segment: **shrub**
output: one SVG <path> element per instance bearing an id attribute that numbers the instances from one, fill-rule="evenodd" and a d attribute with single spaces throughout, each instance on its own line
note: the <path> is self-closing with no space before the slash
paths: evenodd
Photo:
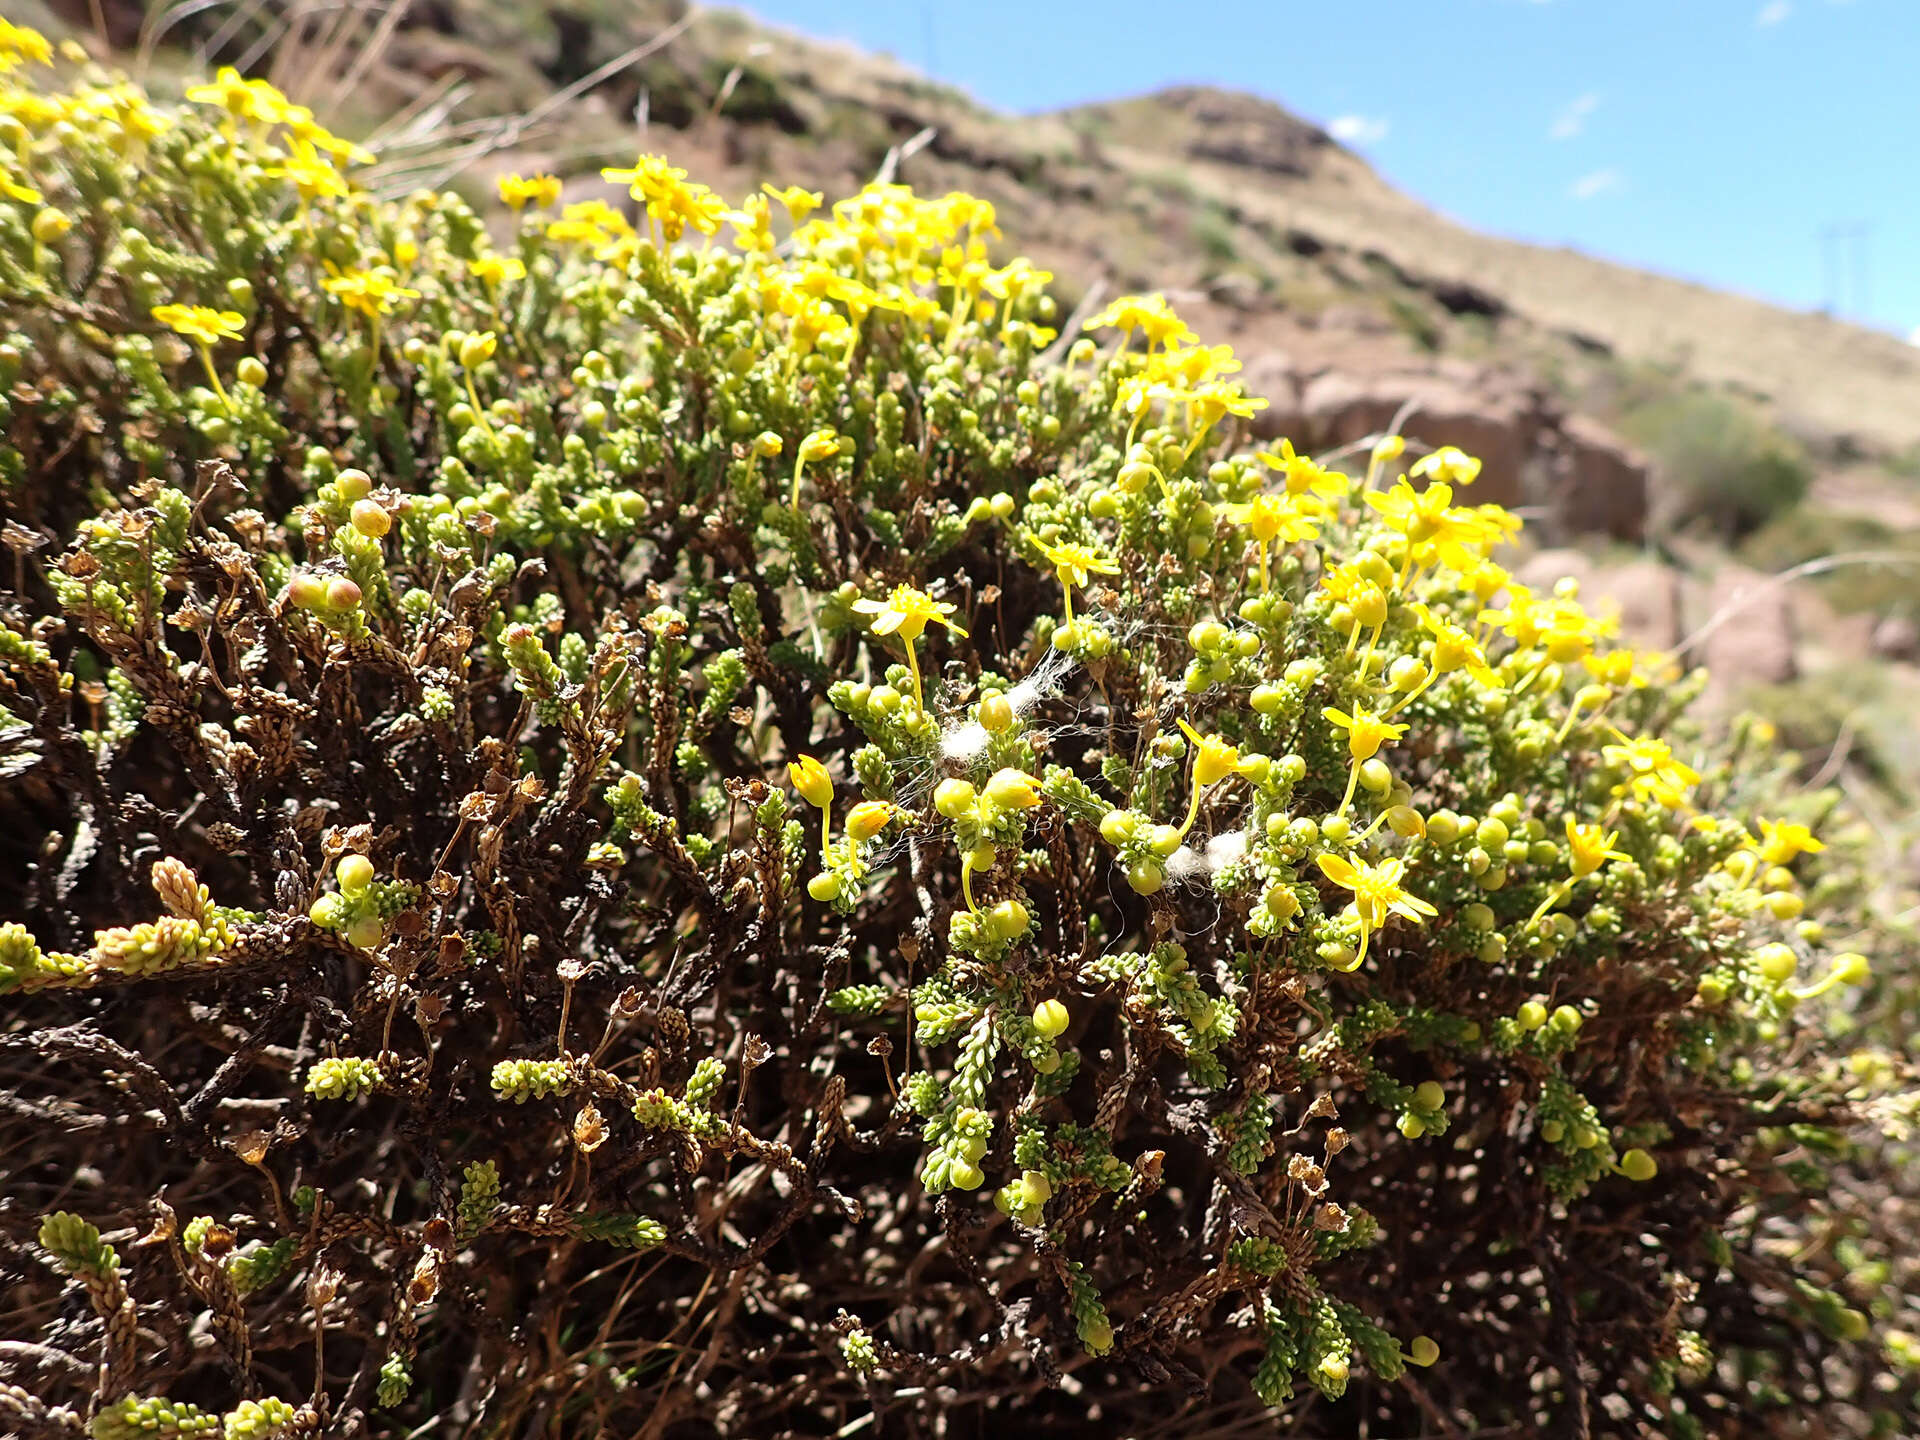
<path id="1" fill-rule="evenodd" d="M 1610 642 L 1572 594 L 1531 595 L 1486 557 L 1516 525 L 1499 507 L 1452 504 L 1478 466 L 1443 450 L 1392 483 L 1397 437 L 1359 484 L 1297 455 L 1239 450 L 1236 368 L 1152 298 L 1119 301 L 1061 352 L 1041 272 L 987 261 L 991 206 L 876 185 L 824 212 L 792 190 L 730 207 L 656 158 L 615 174 L 641 206 L 568 205 L 540 178 L 506 182 L 507 234 L 445 194 L 376 201 L 350 184 L 355 153 L 265 85 L 227 74 L 176 110 L 84 68 L 39 91 L 27 63 L 4 82 L 15 143 L 0 220 L 8 416 L 0 488 L 21 579 L 0 627 L 8 860 L 0 880 L 8 1322 L 45 1368 L 0 1392 L 8 1424 L 31 1434 L 487 1433 L 844 1434 L 882 1413 L 904 1430 L 1207 1429 L 1278 1406 L 1304 1434 L 1491 1428 L 1700 1434 L 1730 1413 L 1892 1415 L 1908 1396 L 1902 1210 L 1858 1123 L 1908 1112 L 1892 1059 L 1848 1071 L 1828 1044 L 1829 1006 L 1869 971 L 1802 913 L 1809 883 L 1849 917 L 1848 879 L 1810 834 L 1831 798 L 1772 808 L 1774 765 L 1755 736 L 1716 758 L 1674 726 L 1688 686 Z"/>
<path id="2" fill-rule="evenodd" d="M 1662 491 L 1657 504 L 1664 524 L 1675 527 L 1701 522 L 1732 538 L 1743 536 L 1796 506 L 1806 495 L 1813 473 L 1804 453 L 1794 441 L 1728 396 L 1697 390 L 1684 390 L 1651 399 L 1630 409 L 1622 419 L 1622 429 L 1658 461 Z"/>

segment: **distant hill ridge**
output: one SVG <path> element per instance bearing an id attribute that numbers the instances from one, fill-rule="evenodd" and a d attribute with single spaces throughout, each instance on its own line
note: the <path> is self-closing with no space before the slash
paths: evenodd
<path id="1" fill-rule="evenodd" d="M 682 0 L 414 0 L 396 24 L 367 3 L 356 37 L 377 52 L 363 64 L 351 42 L 335 45 L 333 78 L 301 73 L 319 43 L 276 60 L 280 79 L 315 106 L 380 121 L 444 87 L 452 122 L 530 111 L 599 70 L 608 74 L 499 149 L 468 155 L 467 173 L 482 181 L 501 168 L 538 166 L 584 176 L 638 145 L 670 152 L 721 189 L 776 178 L 844 194 L 893 161 L 890 173 L 921 188 L 966 188 L 996 201 L 1009 242 L 1057 271 L 1070 301 L 1091 287 L 1178 291 L 1195 327 L 1252 355 L 1282 351 L 1295 374 L 1429 368 L 1438 356 L 1545 380 L 1573 402 L 1612 366 L 1665 366 L 1677 380 L 1733 389 L 1820 450 L 1886 456 L 1920 446 L 1920 350 L 1879 332 L 1592 258 L 1476 233 L 1396 190 L 1322 129 L 1262 97 L 1193 85 L 1031 117 L 1000 114 L 886 56 L 779 30 L 738 11 L 689 6 Z M 246 7 L 171 7 L 169 42 L 222 37 L 221 59 L 232 58 L 291 8 L 288 0 Z M 114 45 L 131 50 L 148 15 L 142 0 L 23 0 L 29 24 L 43 5 L 83 37 L 103 22 Z"/>

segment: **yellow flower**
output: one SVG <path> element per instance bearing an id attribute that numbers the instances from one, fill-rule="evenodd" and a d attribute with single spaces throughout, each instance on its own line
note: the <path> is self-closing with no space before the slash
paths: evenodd
<path id="1" fill-rule="evenodd" d="M 547 208 L 557 204 L 562 194 L 562 181 L 556 176 L 544 173 L 525 178 L 518 174 L 500 176 L 497 185 L 501 200 L 517 213 L 530 204 L 538 208 Z"/>
<path id="2" fill-rule="evenodd" d="M 1474 566 L 1499 538 L 1499 533 L 1488 518 L 1473 510 L 1451 507 L 1453 488 L 1438 482 L 1419 492 L 1404 477 L 1385 493 L 1370 492 L 1364 497 L 1368 505 L 1380 513 L 1385 523 L 1405 536 L 1410 545 L 1437 556 L 1458 571 Z"/>
<path id="3" fill-rule="evenodd" d="M 1329 706 L 1323 710 L 1323 717 L 1332 724 L 1346 731 L 1351 756 L 1356 761 L 1364 761 L 1375 756 L 1383 744 L 1395 743 L 1409 728 L 1403 724 L 1393 724 L 1357 704 L 1351 715 Z"/>
<path id="4" fill-rule="evenodd" d="M 1142 331 L 1150 346 L 1170 346 L 1194 341 L 1197 337 L 1168 306 L 1163 296 L 1157 293 L 1141 296 L 1128 296 L 1117 299 L 1087 325 L 1087 329 L 1118 328 L 1128 337 L 1136 328 Z"/>
<path id="5" fill-rule="evenodd" d="M 936 600 L 924 592 L 908 585 L 896 585 L 886 602 L 862 598 L 851 607 L 857 612 L 873 616 L 871 631 L 878 635 L 897 634 L 910 643 L 920 636 L 928 623 L 939 623 L 961 637 L 969 633 L 949 618 L 958 608 L 953 604 Z"/>
<path id="6" fill-rule="evenodd" d="M 749 254 L 770 255 L 777 249 L 777 243 L 770 226 L 770 204 L 764 195 L 754 195 L 747 198 L 740 211 L 730 213 L 726 219 L 735 227 L 735 244 L 744 252 Z"/>
<path id="7" fill-rule="evenodd" d="M 782 204 L 787 211 L 793 224 L 798 225 L 804 223 L 809 215 L 823 203 L 823 194 L 794 186 L 776 188 L 769 184 L 763 184 L 762 189 L 765 194 Z"/>
<path id="8" fill-rule="evenodd" d="M 189 101 L 214 105 L 224 108 L 235 118 L 246 118 L 268 126 L 294 118 L 296 109 L 282 92 L 264 80 L 244 80 L 233 66 L 226 66 L 219 69 L 213 82 L 188 89 L 185 96 Z"/>
<path id="9" fill-rule="evenodd" d="M 1296 497 L 1311 493 L 1333 497 L 1344 495 L 1349 487 L 1349 479 L 1343 474 L 1327 469 L 1310 458 L 1296 454 L 1289 439 L 1282 439 L 1279 451 L 1259 451 L 1259 459 L 1284 476 L 1288 495 Z"/>
<path id="10" fill-rule="evenodd" d="M 524 263 L 516 257 L 504 257 L 491 255 L 469 262 L 469 271 L 487 287 L 491 289 L 503 283 L 510 283 L 525 279 L 527 272 Z"/>
<path id="11" fill-rule="evenodd" d="M 382 268 L 335 273 L 322 279 L 322 288 L 349 309 L 373 319 L 394 313 L 397 302 L 421 298 L 419 291 L 399 284 L 390 272 Z"/>
<path id="12" fill-rule="evenodd" d="M 1263 494 L 1250 501 L 1226 506 L 1224 514 L 1230 523 L 1247 528 L 1263 546 L 1278 539 L 1288 542 L 1315 539 L 1317 534 L 1317 522 L 1299 512 L 1289 494 Z"/>
<path id="13" fill-rule="evenodd" d="M 898 634 L 904 642 L 917 707 L 923 704 L 921 679 L 914 644 L 929 622 L 941 624 L 957 635 L 964 636 L 969 633 L 949 618 L 957 607 L 951 603 L 939 601 L 912 586 L 897 584 L 886 601 L 863 599 L 856 601 L 852 607 L 856 612 L 873 616 L 871 631 L 877 635 Z"/>
<path id="14" fill-rule="evenodd" d="M 1362 941 L 1355 958 L 1347 968 L 1356 969 L 1363 962 L 1371 933 L 1382 927 L 1390 915 L 1400 915 L 1418 924 L 1437 913 L 1437 908 L 1407 892 L 1401 883 L 1406 863 L 1398 858 L 1390 858 L 1375 865 L 1354 861 L 1329 853 L 1322 853 L 1317 859 L 1318 867 L 1330 881 L 1353 892 L 1352 905 L 1361 925 Z"/>
<path id="15" fill-rule="evenodd" d="M 303 200 L 308 201 L 318 198 L 335 198 L 349 194 L 349 186 L 330 158 L 322 154 L 310 140 L 295 139 L 291 156 L 283 164 L 269 167 L 263 172 L 270 177 L 288 180 L 293 184 Z"/>
<path id="16" fill-rule="evenodd" d="M 815 757 L 803 755 L 789 764 L 789 778 L 795 790 L 809 803 L 824 810 L 832 806 L 834 786 L 830 776 L 824 765 Z"/>
<path id="17" fill-rule="evenodd" d="M 1564 822 L 1571 856 L 1570 865 L 1573 876 L 1580 879 L 1600 869 L 1609 859 L 1630 859 L 1628 855 L 1613 848 L 1619 837 L 1619 831 L 1606 832 L 1602 824 L 1579 824 L 1569 815 Z"/>
<path id="18" fill-rule="evenodd" d="M 687 178 L 687 171 L 671 165 L 661 156 L 640 155 L 632 167 L 604 167 L 601 172 L 603 179 L 610 183 L 627 185 L 633 198 L 650 204 L 667 199 L 676 187 Z"/>
<path id="19" fill-rule="evenodd" d="M 1490 688 L 1500 688 L 1500 681 L 1489 665 L 1482 648 L 1469 632 L 1438 612 L 1423 604 L 1417 604 L 1413 607 L 1422 625 L 1433 638 L 1432 667 L 1437 675 L 1465 669 L 1481 684 Z"/>
<path id="20" fill-rule="evenodd" d="M 1075 587 L 1086 588 L 1093 574 L 1114 575 L 1121 573 L 1117 561 L 1102 555 L 1092 547 L 1076 542 L 1064 541 L 1052 545 L 1036 541 L 1044 557 L 1051 563 L 1062 586 L 1065 600 L 1065 623 L 1073 623 L 1072 592 Z"/>
<path id="21" fill-rule="evenodd" d="M 0 74 L 4 74 L 21 63 L 30 62 L 52 65 L 52 45 L 41 32 L 0 19 Z"/>
<path id="22" fill-rule="evenodd" d="M 1676 759 L 1665 741 L 1649 737 L 1628 738 L 1621 735 L 1622 744 L 1603 746 L 1602 757 L 1607 764 L 1627 773 L 1627 781 L 1613 789 L 1615 795 L 1631 794 L 1637 800 L 1651 800 L 1667 808 L 1678 809 L 1685 803 L 1687 793 L 1701 778 L 1698 772 Z"/>
<path id="23" fill-rule="evenodd" d="M 1481 461 L 1452 446 L 1444 446 L 1415 462 L 1410 473 L 1417 478 L 1427 477 L 1451 485 L 1470 485 L 1477 479 L 1482 467 Z"/>
<path id="24" fill-rule="evenodd" d="M 1194 782 L 1201 787 L 1209 786 L 1233 774 L 1240 758 L 1238 749 L 1217 736 L 1201 736 L 1183 718 L 1177 722 L 1180 729 L 1197 750 L 1193 774 Z"/>
<path id="25" fill-rule="evenodd" d="M 314 121 L 310 111 L 305 106 L 290 106 L 284 118 L 291 133 L 299 140 L 307 142 L 330 157 L 339 165 L 367 165 L 375 162 L 376 156 L 364 147 L 336 136 Z"/>
<path id="26" fill-rule="evenodd" d="M 189 101 L 219 106 L 226 109 L 236 117 L 249 115 L 253 101 L 252 92 L 235 67 L 224 66 L 217 70 L 215 81 L 188 89 L 185 96 Z"/>
<path id="27" fill-rule="evenodd" d="M 603 201 L 598 199 L 567 204 L 563 209 L 561 219 L 549 223 L 546 233 L 549 239 L 562 243 L 587 243 L 602 245 L 616 238 L 631 234 L 632 228 L 624 215 Z"/>
<path id="28" fill-rule="evenodd" d="M 1763 819 L 1758 822 L 1762 837 L 1759 849 L 1762 861 L 1769 866 L 1785 866 L 1802 853 L 1818 853 L 1826 848 L 1824 843 L 1815 838 L 1807 826 L 1791 822 L 1774 822 Z"/>
<path id="29" fill-rule="evenodd" d="M 151 313 L 154 319 L 203 346 L 244 338 L 244 316 L 237 312 L 216 310 L 210 307 L 195 305 L 169 304 L 153 307 Z"/>

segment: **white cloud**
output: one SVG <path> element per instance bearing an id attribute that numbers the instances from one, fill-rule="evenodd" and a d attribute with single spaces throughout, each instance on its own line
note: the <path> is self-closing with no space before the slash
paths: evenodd
<path id="1" fill-rule="evenodd" d="M 1601 96 L 1596 92 L 1587 92 L 1570 102 L 1556 115 L 1549 129 L 1549 138 L 1557 141 L 1571 139 L 1582 133 L 1587 120 L 1599 106 Z"/>
<path id="2" fill-rule="evenodd" d="M 1624 185 L 1624 175 L 1616 168 L 1609 167 L 1591 172 L 1575 180 L 1568 189 L 1570 197 L 1584 201 L 1618 190 Z"/>
<path id="3" fill-rule="evenodd" d="M 1778 25 L 1787 19 L 1792 14 L 1792 5 L 1789 0 L 1769 0 L 1760 9 L 1755 18 L 1755 27 L 1766 28 Z"/>
<path id="4" fill-rule="evenodd" d="M 1379 143 L 1387 137 L 1390 129 L 1390 123 L 1387 117 L 1373 117 L 1357 114 L 1346 114 L 1334 118 L 1327 127 L 1332 137 L 1344 144 L 1352 146 L 1365 146 Z"/>
<path id="5" fill-rule="evenodd" d="M 1920 327 L 1916 327 L 1907 338 L 1909 344 L 1920 348 Z"/>

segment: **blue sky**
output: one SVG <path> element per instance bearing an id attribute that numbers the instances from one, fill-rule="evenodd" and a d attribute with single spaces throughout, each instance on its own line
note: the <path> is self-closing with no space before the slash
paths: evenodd
<path id="1" fill-rule="evenodd" d="M 1196 81 L 1261 93 L 1329 127 L 1399 187 L 1476 229 L 1579 250 L 1803 309 L 1831 308 L 1847 317 L 1920 338 L 1920 0 L 1186 0 L 752 0 L 748 8 L 776 24 L 886 52 L 1003 110 L 1039 111 Z"/>

